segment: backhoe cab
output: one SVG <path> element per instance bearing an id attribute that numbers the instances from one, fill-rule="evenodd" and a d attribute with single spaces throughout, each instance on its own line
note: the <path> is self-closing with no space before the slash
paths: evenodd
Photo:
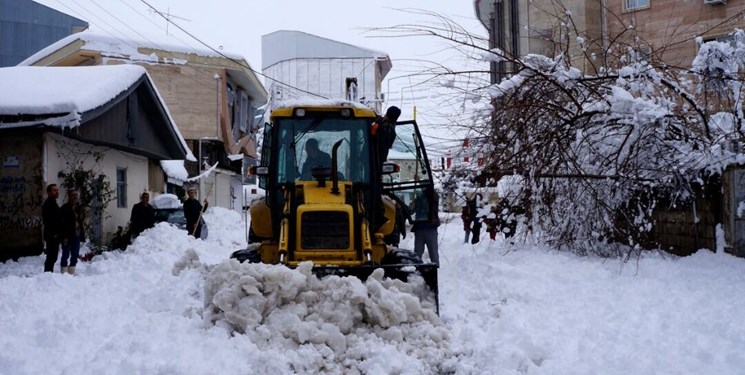
<path id="1" fill-rule="evenodd" d="M 419 273 L 434 294 L 437 304 L 437 264 L 425 264 L 412 252 L 387 245 L 384 240 L 394 232 L 397 218 L 404 217 L 414 222 L 428 218 L 412 217 L 408 210 L 415 198 L 434 188 L 427 156 L 415 121 L 401 121 L 396 126 L 397 137 L 388 157 L 396 163 L 378 160 L 371 127 L 377 116 L 370 108 L 351 102 L 314 102 L 308 105 L 296 104 L 275 108 L 264 128 L 260 164 L 251 170 L 259 176 L 259 184 L 267 194 L 250 207 L 251 222 L 248 249 L 236 251 L 231 257 L 243 261 L 296 266 L 301 262 L 312 260 L 314 273 L 320 276 L 331 274 L 356 276 L 364 280 L 376 269 L 383 268 L 387 277 L 406 280 L 411 273 Z"/>

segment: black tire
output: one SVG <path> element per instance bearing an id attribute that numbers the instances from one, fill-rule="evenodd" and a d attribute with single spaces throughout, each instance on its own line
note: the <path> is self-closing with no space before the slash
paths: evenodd
<path id="1" fill-rule="evenodd" d="M 253 263 L 261 263 L 261 257 L 259 252 L 255 250 L 244 249 L 233 252 L 230 257 L 231 259 L 235 259 L 242 263 L 244 262 Z"/>

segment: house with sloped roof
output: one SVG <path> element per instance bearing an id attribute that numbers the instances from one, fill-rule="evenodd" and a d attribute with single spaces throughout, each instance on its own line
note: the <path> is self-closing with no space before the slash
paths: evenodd
<path id="1" fill-rule="evenodd" d="M 171 37 L 150 37 L 137 40 L 103 35 L 89 30 L 62 39 L 31 56 L 20 64 L 30 66 L 80 66 L 132 64 L 144 67 L 155 84 L 193 154 L 197 156 L 199 162 L 187 162 L 184 167 L 188 173 L 188 182 L 174 176 L 164 192 L 183 195 L 184 191 L 179 185 L 199 186 L 201 198 L 209 198 L 210 205 L 238 210 L 242 209 L 242 187 L 248 167 L 256 161 L 256 134 L 260 109 L 267 101 L 267 92 L 244 57 L 230 53 L 191 46 Z"/>
<path id="2" fill-rule="evenodd" d="M 127 226 L 133 204 L 139 202 L 139 195 L 146 191 L 154 194 L 163 191 L 167 178 L 163 162 L 175 160 L 195 160 L 154 83 L 144 68 L 136 65 L 65 67 L 16 67 L 0 68 L 0 138 L 0 241 L 0 260 L 38 254 L 43 250 L 41 207 L 48 183 L 60 186 L 60 206 L 65 202 L 66 190 L 71 188 L 64 177 L 72 175 L 86 179 L 85 192 L 81 191 L 81 200 L 89 199 L 91 210 L 88 214 L 88 238 L 95 244 L 106 244 L 119 226 Z"/>

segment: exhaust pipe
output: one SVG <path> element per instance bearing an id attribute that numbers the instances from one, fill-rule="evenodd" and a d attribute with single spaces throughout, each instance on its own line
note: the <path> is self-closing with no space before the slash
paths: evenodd
<path id="1" fill-rule="evenodd" d="M 332 169 L 331 173 L 332 185 L 331 194 L 337 195 L 340 193 L 338 185 L 339 185 L 338 171 L 338 167 L 337 163 L 338 159 L 338 149 L 344 140 L 342 139 L 337 141 L 332 148 Z"/>

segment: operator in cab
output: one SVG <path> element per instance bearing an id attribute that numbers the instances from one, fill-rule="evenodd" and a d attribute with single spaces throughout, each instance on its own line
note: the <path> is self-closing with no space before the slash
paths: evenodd
<path id="1" fill-rule="evenodd" d="M 309 138 L 305 144 L 306 159 L 302 167 L 301 174 L 301 180 L 311 180 L 313 179 L 311 171 L 312 168 L 321 167 L 331 167 L 332 160 L 329 154 L 319 149 L 318 141 L 314 138 Z"/>

